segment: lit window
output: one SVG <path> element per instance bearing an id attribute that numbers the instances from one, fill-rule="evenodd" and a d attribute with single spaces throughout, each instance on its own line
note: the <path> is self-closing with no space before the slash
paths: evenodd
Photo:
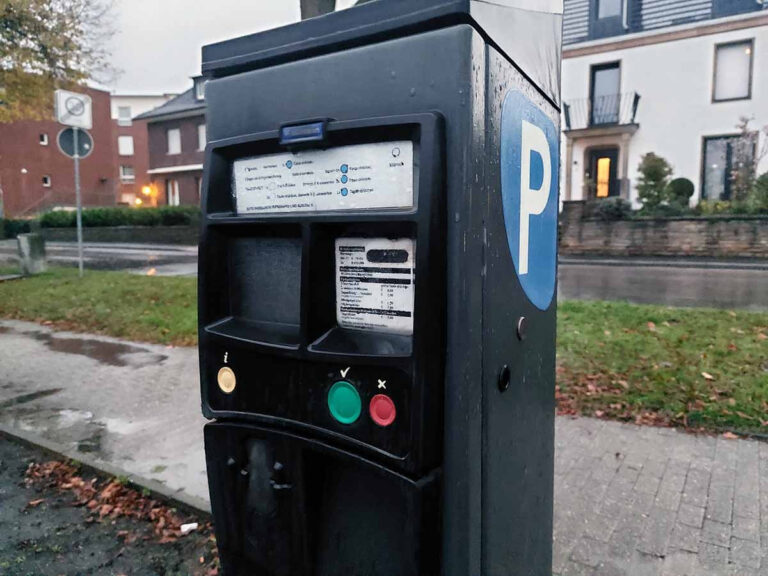
<path id="1" fill-rule="evenodd" d="M 622 6 L 623 0 L 598 0 L 598 19 L 617 17 L 622 15 Z"/>
<path id="2" fill-rule="evenodd" d="M 46 175 L 42 177 L 42 183 L 43 187 L 51 187 L 51 177 L 48 175 Z"/>
<path id="3" fill-rule="evenodd" d="M 719 101 L 746 99 L 751 98 L 751 86 L 753 43 L 750 39 L 749 41 L 720 45 L 716 47 L 714 86 L 713 101 Z"/>
<path id="4" fill-rule="evenodd" d="M 128 126 L 132 125 L 132 112 L 130 106 L 118 106 L 118 124 L 122 126 Z"/>
<path id="5" fill-rule="evenodd" d="M 132 136 L 118 136 L 118 152 L 120 156 L 132 156 L 134 153 L 134 141 Z"/>
<path id="6" fill-rule="evenodd" d="M 176 128 L 167 130 L 167 154 L 181 154 L 181 138 L 180 129 Z"/>
<path id="7" fill-rule="evenodd" d="M 135 181 L 135 172 L 133 166 L 129 166 L 121 165 L 120 168 L 120 178 L 122 182 L 127 183 L 131 183 Z"/>
<path id="8" fill-rule="evenodd" d="M 205 123 L 198 126 L 198 150 L 204 150 L 206 146 L 207 140 L 207 132 Z"/>
<path id="9" fill-rule="evenodd" d="M 41 133 L 39 136 L 39 142 L 41 146 L 47 146 L 49 143 L 48 134 L 46 133 Z"/>

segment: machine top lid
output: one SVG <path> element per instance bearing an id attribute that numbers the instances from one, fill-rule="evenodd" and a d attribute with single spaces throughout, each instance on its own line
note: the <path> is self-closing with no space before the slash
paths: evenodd
<path id="1" fill-rule="evenodd" d="M 559 103 L 559 78 L 563 0 L 373 0 L 357 6 L 285 26 L 205 46 L 202 55 L 202 72 L 209 77 L 220 77 L 367 44 L 462 23 L 470 24 L 513 62 L 555 103 Z"/>

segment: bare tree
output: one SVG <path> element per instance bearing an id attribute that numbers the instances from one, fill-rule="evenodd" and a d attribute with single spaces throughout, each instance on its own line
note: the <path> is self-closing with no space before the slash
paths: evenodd
<path id="1" fill-rule="evenodd" d="M 106 48 L 108 38 L 114 33 L 111 23 L 112 0 L 0 0 L 0 122 L 8 122 L 20 119 L 39 119 L 51 117 L 52 93 L 55 88 L 70 86 L 90 79 L 107 82 L 115 72 L 109 63 L 109 54 Z"/>

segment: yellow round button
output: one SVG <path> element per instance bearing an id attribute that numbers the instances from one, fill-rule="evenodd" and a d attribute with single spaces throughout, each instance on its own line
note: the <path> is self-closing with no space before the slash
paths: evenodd
<path id="1" fill-rule="evenodd" d="M 229 394 L 233 392 L 236 386 L 236 377 L 234 371 L 228 367 L 222 367 L 219 371 L 217 376 L 218 386 L 224 393 Z"/>

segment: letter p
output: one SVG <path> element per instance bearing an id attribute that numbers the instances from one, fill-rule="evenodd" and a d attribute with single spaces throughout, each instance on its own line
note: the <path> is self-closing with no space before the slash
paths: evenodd
<path id="1" fill-rule="evenodd" d="M 542 214 L 547 205 L 551 189 L 551 157 L 549 144 L 545 132 L 537 126 L 524 120 L 522 124 L 521 163 L 520 209 L 518 274 L 524 275 L 529 272 L 530 217 Z M 534 151 L 541 157 L 543 168 L 543 175 L 540 187 L 536 189 L 531 188 L 532 163 L 531 157 Z"/>

